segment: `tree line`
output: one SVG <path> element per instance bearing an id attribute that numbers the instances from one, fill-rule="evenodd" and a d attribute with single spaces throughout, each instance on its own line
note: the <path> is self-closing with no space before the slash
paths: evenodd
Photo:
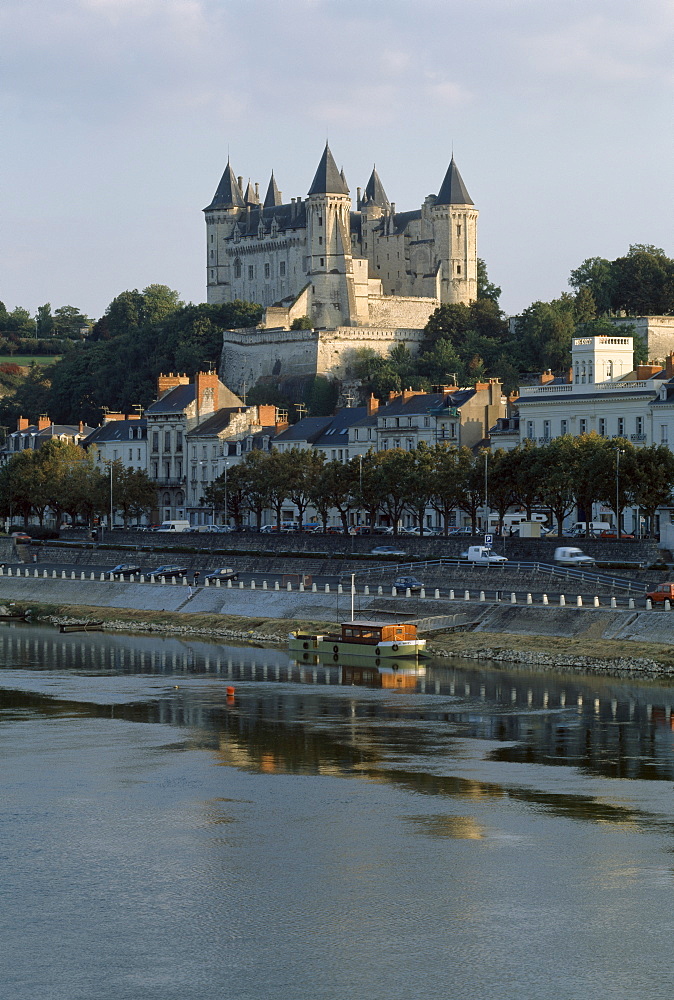
<path id="1" fill-rule="evenodd" d="M 356 510 L 364 513 L 368 524 L 375 527 L 378 517 L 384 517 L 397 535 L 402 517 L 408 514 L 423 535 L 427 510 L 435 510 L 447 535 L 459 510 L 469 517 L 473 532 L 477 534 L 478 516 L 485 506 L 485 486 L 489 511 L 496 514 L 502 532 L 505 514 L 514 506 L 525 511 L 529 519 L 534 510 L 547 510 L 561 535 L 564 520 L 576 507 L 590 521 L 593 504 L 600 501 L 620 518 L 625 507 L 641 507 L 650 530 L 657 508 L 669 503 L 674 482 L 674 455 L 664 445 L 637 448 L 625 439 L 607 439 L 592 433 L 578 437 L 564 436 L 539 446 L 527 442 L 511 450 L 484 451 L 476 456 L 469 448 L 420 443 L 413 452 L 400 449 L 368 453 L 345 462 L 329 461 L 321 451 L 294 449 L 287 452 L 252 451 L 205 490 L 201 503 L 232 518 L 239 529 L 248 514 L 254 517 L 259 531 L 265 511 L 271 510 L 280 531 L 285 505 L 294 504 L 301 531 L 309 508 L 315 511 L 325 531 L 332 511 L 338 511 L 344 533 L 349 531 L 349 515 Z"/>
<path id="2" fill-rule="evenodd" d="M 77 445 L 51 440 L 38 449 L 16 452 L 0 470 L 0 513 L 11 520 L 19 516 L 27 528 L 30 517 L 36 517 L 42 526 L 48 512 L 54 520 L 56 529 L 60 527 L 64 515 L 68 515 L 73 523 L 79 520 L 91 526 L 97 517 L 111 512 L 122 514 L 125 527 L 131 518 L 140 518 L 156 507 L 156 489 L 144 471 L 125 467 L 119 460 L 106 464 L 105 471 L 99 471 L 90 455 Z"/>

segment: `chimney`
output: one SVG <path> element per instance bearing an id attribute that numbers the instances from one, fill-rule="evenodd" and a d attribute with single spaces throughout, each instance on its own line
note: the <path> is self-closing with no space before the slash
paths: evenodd
<path id="1" fill-rule="evenodd" d="M 243 194 L 243 178 L 242 176 L 238 176 L 237 180 L 239 189 L 240 189 L 241 194 Z"/>
<path id="2" fill-rule="evenodd" d="M 656 364 L 637 365 L 636 376 L 636 380 L 646 380 L 652 377 L 662 371 L 662 365 Z"/>
<path id="3" fill-rule="evenodd" d="M 258 422 L 260 426 L 267 427 L 274 426 L 277 421 L 277 410 L 276 406 L 268 404 L 262 404 L 257 406 L 258 414 Z"/>
<path id="4" fill-rule="evenodd" d="M 361 187 L 357 187 L 357 210 L 360 210 L 362 201 L 361 194 Z"/>
<path id="5" fill-rule="evenodd" d="M 417 395 L 423 395 L 426 393 L 422 390 L 414 390 L 410 388 L 402 391 L 403 403 Z"/>
<path id="6" fill-rule="evenodd" d="M 79 421 L 79 434 L 83 434 L 85 430 L 85 425 L 83 421 Z"/>
<path id="7" fill-rule="evenodd" d="M 50 426 L 51 422 L 50 418 L 45 414 L 43 414 L 38 417 L 38 431 L 44 430 Z"/>
<path id="8" fill-rule="evenodd" d="M 377 411 L 379 407 L 379 401 L 377 397 L 372 393 L 371 393 L 367 401 L 367 415 L 370 416 L 374 415 Z"/>
<path id="9" fill-rule="evenodd" d="M 257 201 L 259 202 L 259 182 L 255 182 L 255 196 Z"/>
<path id="10" fill-rule="evenodd" d="M 544 385 L 554 380 L 554 376 L 549 368 L 541 374 L 540 379 L 540 384 Z"/>
<path id="11" fill-rule="evenodd" d="M 282 411 L 275 407 L 275 414 L 274 423 L 275 429 L 275 433 L 279 433 L 289 427 L 289 423 L 287 411 Z M 283 418 L 281 415 L 283 412 Z"/>
<path id="12" fill-rule="evenodd" d="M 158 386 L 157 393 L 159 398 L 169 390 L 181 385 L 185 385 L 189 384 L 189 378 L 185 375 L 180 375 L 171 373 L 167 375 L 161 373 L 158 378 Z"/>
<path id="13" fill-rule="evenodd" d="M 508 404 L 514 404 L 519 397 L 519 390 L 515 389 L 510 392 L 507 398 Z"/>
<path id="14" fill-rule="evenodd" d="M 475 385 L 475 391 L 477 392 L 486 390 L 489 386 L 488 383 L 480 382 L 476 382 Z"/>
<path id="15" fill-rule="evenodd" d="M 388 401 L 390 402 L 399 397 L 400 395 L 399 391 L 394 390 L 390 390 L 389 392 Z"/>
<path id="16" fill-rule="evenodd" d="M 665 371 L 668 378 L 674 377 L 674 352 L 671 352 L 665 360 Z"/>
<path id="17" fill-rule="evenodd" d="M 396 204 L 395 202 L 391 202 L 390 212 L 392 218 L 395 214 L 396 210 Z"/>
<path id="18" fill-rule="evenodd" d="M 208 372 L 197 372 L 195 382 L 195 397 L 200 417 L 207 413 L 215 412 L 219 407 L 218 401 L 219 389 L 219 381 L 217 371 L 210 371 Z"/>
<path id="19" fill-rule="evenodd" d="M 29 422 L 28 418 L 26 418 L 19 416 L 17 422 L 17 430 L 20 431 L 26 430 L 29 426 Z"/>

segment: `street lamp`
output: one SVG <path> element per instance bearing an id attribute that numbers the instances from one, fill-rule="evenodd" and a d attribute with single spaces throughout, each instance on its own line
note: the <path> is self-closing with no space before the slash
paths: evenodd
<path id="1" fill-rule="evenodd" d="M 227 527 L 228 525 L 228 462 L 225 460 L 224 467 L 224 522 Z M 214 518 L 214 511 L 213 516 Z"/>
<path id="2" fill-rule="evenodd" d="M 111 460 L 109 469 L 110 473 L 110 531 L 113 527 L 113 463 Z"/>
<path id="3" fill-rule="evenodd" d="M 620 456 L 624 451 L 624 449 L 617 448 L 616 451 L 616 537 L 619 541 L 621 532 L 620 519 L 619 492 L 619 478 Z"/>
<path id="4" fill-rule="evenodd" d="M 485 533 L 489 535 L 489 516 L 488 493 L 488 453 L 485 449 L 484 456 L 484 494 L 485 498 L 484 502 L 485 518 Z"/>

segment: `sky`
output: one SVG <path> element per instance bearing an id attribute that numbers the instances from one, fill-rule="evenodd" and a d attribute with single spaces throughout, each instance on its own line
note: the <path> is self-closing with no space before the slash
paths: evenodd
<path id="1" fill-rule="evenodd" d="M 486 262 L 490 279 L 502 288 L 501 305 L 509 315 L 568 290 L 569 271 L 590 256 L 619 257 L 634 243 L 651 243 L 674 255 L 672 188 L 674 88 L 674 4 L 667 0 L 346 0 L 2 0 L 0 15 L 0 298 L 8 308 L 73 305 L 97 319 L 117 293 L 157 282 L 178 290 L 184 301 L 205 302 L 206 244 L 203 208 L 210 203 L 229 156 L 235 173 L 266 188 L 272 168 L 285 200 L 306 195 L 327 138 L 354 196 L 375 165 L 390 199 L 400 212 L 419 208 L 425 196 L 438 191 L 453 152 L 470 196 L 479 210 L 478 253 Z"/>

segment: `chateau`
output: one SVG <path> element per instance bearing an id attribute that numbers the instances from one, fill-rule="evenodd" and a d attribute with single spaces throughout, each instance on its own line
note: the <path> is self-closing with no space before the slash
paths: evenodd
<path id="1" fill-rule="evenodd" d="M 207 224 L 207 298 L 212 304 L 240 299 L 262 303 L 266 310 L 262 329 L 235 331 L 226 335 L 221 370 L 226 383 L 238 387 L 263 375 L 344 375 L 353 347 L 371 347 L 384 354 L 397 342 L 416 350 L 429 316 L 442 303 L 469 303 L 477 297 L 477 213 L 453 158 L 436 195 L 428 195 L 420 209 L 400 213 L 389 199 L 375 168 L 362 192 L 358 187 L 355 212 L 345 176 L 326 145 L 306 198 L 297 197 L 284 204 L 273 173 L 262 201 L 258 184 L 244 184 L 228 163 L 211 204 L 204 210 Z M 312 330 L 292 330 L 294 321 L 309 316 Z"/>

